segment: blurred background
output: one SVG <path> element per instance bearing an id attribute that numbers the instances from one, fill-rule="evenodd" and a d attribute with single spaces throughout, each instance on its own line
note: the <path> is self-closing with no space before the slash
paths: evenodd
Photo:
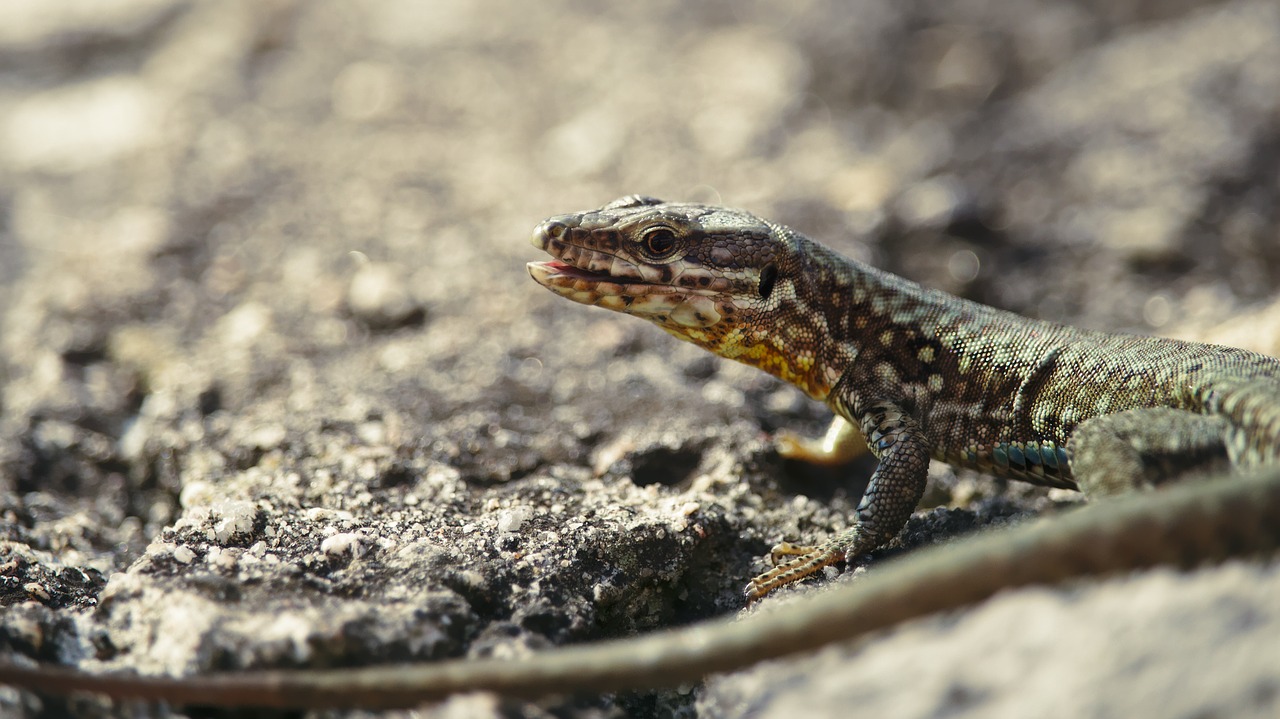
<path id="1" fill-rule="evenodd" d="M 714 360 L 636 321 L 560 301 L 528 280 L 529 230 L 545 216 L 590 208 L 631 193 L 738 206 L 790 225 L 850 255 L 933 286 L 1031 316 L 1100 328 L 1214 339 L 1274 353 L 1280 349 L 1280 126 L 1280 6 L 1272 0 L 838 0 L 606 3 L 577 0 L 512 3 L 495 0 L 9 0 L 0 5 L 0 479 L 7 537 L 88 570 L 85 579 L 31 569 L 3 586 L 5 606 L 45 595 L 44 605 L 89 608 L 106 580 L 184 524 L 212 486 L 237 476 L 260 498 L 281 491 L 249 471 L 281 451 L 295 459 L 325 454 L 317 435 L 336 429 L 406 461 L 438 461 L 471 485 L 499 484 L 561 466 L 609 465 L 597 445 L 647 427 L 748 424 L 736 437 L 795 421 L 818 427 L 824 413 L 767 377 Z"/>

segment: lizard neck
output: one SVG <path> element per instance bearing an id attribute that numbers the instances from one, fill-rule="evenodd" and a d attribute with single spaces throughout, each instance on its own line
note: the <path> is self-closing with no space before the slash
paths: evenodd
<path id="1" fill-rule="evenodd" d="M 842 256 L 786 227 L 775 226 L 774 231 L 790 250 L 791 266 L 782 269 L 771 303 L 746 324 L 737 355 L 722 352 L 793 383 L 816 400 L 833 403 L 832 392 L 841 381 L 857 374 L 856 385 L 867 389 L 883 383 L 886 391 L 896 395 L 913 367 L 929 366 L 946 351 L 945 338 L 957 328 L 980 325 L 987 314 L 999 312 L 915 283 Z M 918 380 L 928 387 L 929 376 L 921 376 Z"/>

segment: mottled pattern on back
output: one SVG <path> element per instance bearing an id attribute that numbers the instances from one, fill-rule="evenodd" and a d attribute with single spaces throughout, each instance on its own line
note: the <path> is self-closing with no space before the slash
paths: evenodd
<path id="1" fill-rule="evenodd" d="M 824 353 L 844 368 L 843 377 L 830 401 L 843 403 L 844 413 L 855 418 L 866 401 L 894 399 L 914 414 L 930 437 L 933 457 L 951 464 L 1055 486 L 1070 486 L 1070 469 L 1060 460 L 1075 428 L 1086 419 L 1141 407 L 1170 407 L 1199 413 L 1223 411 L 1226 402 L 1236 430 L 1230 438 L 1232 462 L 1245 466 L 1280 459 L 1280 360 L 1239 349 L 1159 338 L 1091 331 L 1027 318 L 948 295 L 840 256 L 782 226 L 776 232 L 802 247 L 813 260 L 807 297 L 770 311 L 809 325 L 830 328 L 831 345 Z M 1257 398 L 1253 402 L 1229 401 L 1246 386 Z"/>

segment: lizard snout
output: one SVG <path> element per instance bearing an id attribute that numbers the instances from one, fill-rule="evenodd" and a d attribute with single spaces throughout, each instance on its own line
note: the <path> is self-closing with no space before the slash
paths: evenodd
<path id="1" fill-rule="evenodd" d="M 564 223 L 552 217 L 538 225 L 534 230 L 531 237 L 531 244 L 535 247 L 541 250 L 546 250 L 549 241 L 562 239 L 568 228 Z"/>

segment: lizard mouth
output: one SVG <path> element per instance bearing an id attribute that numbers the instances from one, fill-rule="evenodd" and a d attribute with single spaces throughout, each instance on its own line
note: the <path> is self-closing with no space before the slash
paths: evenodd
<path id="1" fill-rule="evenodd" d="M 581 281 L 598 283 L 613 280 L 612 276 L 605 272 L 588 270 L 574 266 L 559 260 L 552 260 L 539 262 L 528 262 L 527 267 L 534 280 L 545 286 L 553 281 L 562 282 L 576 282 Z"/>
<path id="2" fill-rule="evenodd" d="M 628 285 L 637 290 L 637 285 L 645 284 L 634 279 L 622 280 L 602 271 L 593 271 L 574 266 L 559 260 L 552 260 L 540 262 L 528 262 L 527 268 L 532 278 L 539 284 L 553 291 L 566 296 L 580 295 L 572 298 L 581 301 L 587 300 L 587 294 L 596 296 L 624 294 Z"/>

